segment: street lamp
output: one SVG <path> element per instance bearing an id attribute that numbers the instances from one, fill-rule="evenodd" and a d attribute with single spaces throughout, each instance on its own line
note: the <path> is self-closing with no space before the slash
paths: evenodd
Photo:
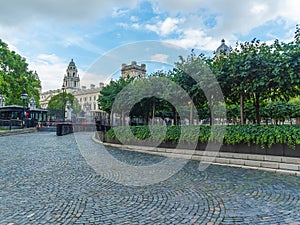
<path id="1" fill-rule="evenodd" d="M 65 122 L 65 101 L 64 103 L 65 99 L 63 98 L 65 98 L 64 94 L 65 96 L 65 89 L 66 89 L 63 83 L 62 88 L 62 122 Z"/>
<path id="2" fill-rule="evenodd" d="M 25 102 L 28 97 L 28 94 L 27 94 L 25 89 L 24 89 L 21 95 L 21 99 L 23 100 L 23 110 L 22 123 L 24 127 L 24 123 L 25 109 Z"/>

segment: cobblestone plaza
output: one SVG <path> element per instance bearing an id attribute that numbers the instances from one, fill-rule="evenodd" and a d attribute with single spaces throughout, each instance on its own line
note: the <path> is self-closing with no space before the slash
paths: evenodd
<path id="1" fill-rule="evenodd" d="M 300 177 L 281 175 L 259 171 L 211 165 L 204 171 L 199 171 L 199 162 L 191 161 L 177 174 L 162 182 L 148 186 L 134 187 L 122 185 L 96 174 L 81 154 L 74 135 L 58 137 L 53 133 L 40 132 L 36 133 L 4 137 L 0 137 L 0 224 L 144 224 L 276 224 L 300 224 Z M 111 149 L 107 149 L 113 156 L 126 163 L 136 165 L 142 165 L 161 161 L 161 157 Z M 89 145 L 94 148 L 104 148 L 90 139 Z M 85 133 L 84 136 L 92 136 L 92 133 Z"/>

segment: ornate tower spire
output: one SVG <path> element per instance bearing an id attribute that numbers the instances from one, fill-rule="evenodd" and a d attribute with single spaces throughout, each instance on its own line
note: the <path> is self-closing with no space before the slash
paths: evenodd
<path id="1" fill-rule="evenodd" d="M 77 68 L 72 58 L 71 60 L 66 71 L 66 75 L 64 77 L 63 83 L 66 89 L 66 91 L 71 93 L 76 91 L 79 90 L 80 86 L 80 80 Z"/>

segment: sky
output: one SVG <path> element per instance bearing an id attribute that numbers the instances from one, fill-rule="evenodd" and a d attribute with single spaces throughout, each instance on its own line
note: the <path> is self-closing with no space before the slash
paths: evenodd
<path id="1" fill-rule="evenodd" d="M 119 75 L 118 71 L 123 63 L 129 64 L 133 61 L 144 62 L 150 62 L 147 66 L 147 72 L 159 69 L 168 69 L 176 60 L 177 54 L 193 51 L 197 54 L 203 53 L 209 56 L 213 55 L 214 50 L 220 45 L 220 41 L 224 38 L 228 46 L 235 46 L 236 42 L 250 41 L 254 38 L 270 43 L 277 39 L 286 43 L 293 39 L 296 26 L 300 21 L 300 0 L 170 0 L 88 0 L 84 1 L 76 0 L 23 0 L 9 0 L 1 3 L 0 14 L 0 38 L 9 45 L 10 49 L 25 57 L 30 69 L 38 72 L 41 82 L 43 91 L 61 88 L 64 75 L 69 62 L 73 58 L 78 68 L 82 85 L 88 85 L 92 82 L 97 85 L 101 82 L 108 82 L 111 78 Z M 177 52 L 170 50 L 170 45 L 174 49 L 185 50 Z M 114 61 L 114 65 L 108 64 L 108 59 Z M 168 49 L 164 49 L 165 43 L 170 44 Z M 103 67 L 111 67 L 107 71 Z M 145 51 L 151 49 L 156 51 Z M 97 71 L 93 70 L 97 66 Z"/>

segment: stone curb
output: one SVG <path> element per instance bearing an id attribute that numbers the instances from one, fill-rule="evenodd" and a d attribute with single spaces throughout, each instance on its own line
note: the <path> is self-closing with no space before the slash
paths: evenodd
<path id="1" fill-rule="evenodd" d="M 206 163 L 223 166 L 228 166 L 241 168 L 248 169 L 260 170 L 266 172 L 271 172 L 280 174 L 289 175 L 300 176 L 300 158 L 277 156 L 256 155 L 252 154 L 236 153 L 217 152 L 201 151 L 194 151 L 194 155 L 190 152 L 194 150 L 182 149 L 173 149 L 150 147 L 143 146 L 123 145 L 119 144 L 105 143 L 96 138 L 95 134 L 92 138 L 94 142 L 107 146 L 117 148 L 123 150 L 131 151 L 155 155 L 175 158 L 188 159 L 197 161 L 201 161 L 201 163 Z"/>
<path id="2" fill-rule="evenodd" d="M 3 136 L 8 136 L 22 134 L 37 132 L 37 129 L 35 128 L 23 128 L 25 129 L 20 129 L 8 130 L 4 132 L 0 132 L 0 137 Z"/>

